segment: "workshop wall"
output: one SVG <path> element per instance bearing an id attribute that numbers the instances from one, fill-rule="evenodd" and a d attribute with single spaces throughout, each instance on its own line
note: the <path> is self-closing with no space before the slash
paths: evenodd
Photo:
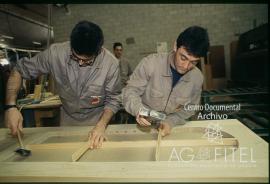
<path id="1" fill-rule="evenodd" d="M 224 45 L 225 49 L 226 75 L 228 80 L 230 75 L 229 46 L 231 41 L 238 39 L 238 35 L 268 21 L 268 8 L 267 4 L 223 4 L 174 4 L 170 5 L 162 4 L 141 4 L 137 5 L 133 4 L 117 5 L 119 4 L 79 5 L 71 4 L 69 7 L 69 12 L 64 9 L 54 8 L 52 17 L 53 21 L 55 40 L 57 42 L 68 40 L 72 27 L 80 20 L 87 20 L 92 21 L 100 25 L 103 30 L 105 37 L 105 47 L 112 51 L 112 42 L 119 41 L 124 44 L 124 54 L 130 61 L 133 69 L 138 64 L 143 57 L 151 53 L 156 52 L 156 42 L 167 42 L 169 51 L 171 49 L 174 41 L 180 32 L 186 28 L 193 25 L 199 25 L 207 28 L 210 36 L 211 45 Z M 131 40 L 134 38 L 135 43 L 127 44 L 127 39 Z"/>

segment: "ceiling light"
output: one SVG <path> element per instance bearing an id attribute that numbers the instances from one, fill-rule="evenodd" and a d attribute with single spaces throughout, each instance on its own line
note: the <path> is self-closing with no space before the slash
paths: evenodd
<path id="1" fill-rule="evenodd" d="M 39 42 L 33 41 L 32 43 L 35 45 L 43 45 Z"/>
<path id="2" fill-rule="evenodd" d="M 58 7 L 62 7 L 66 4 L 56 4 L 54 5 Z"/>
<path id="3" fill-rule="evenodd" d="M 7 47 L 7 45 L 2 43 L 0 43 L 0 47 L 3 48 Z"/>
<path id="4" fill-rule="evenodd" d="M 14 38 L 15 37 L 5 35 L 1 35 L 1 38 L 9 39 L 13 40 Z"/>
<path id="5" fill-rule="evenodd" d="M 1 60 L 0 58 L 0 64 L 3 66 L 11 64 L 10 63 L 6 58 L 2 58 Z"/>

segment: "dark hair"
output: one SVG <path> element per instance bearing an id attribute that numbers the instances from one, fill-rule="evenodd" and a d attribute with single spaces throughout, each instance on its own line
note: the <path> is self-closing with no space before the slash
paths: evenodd
<path id="1" fill-rule="evenodd" d="M 97 56 L 99 53 L 104 42 L 103 32 L 99 26 L 91 22 L 87 21 L 80 21 L 80 22 L 76 24 L 71 33 L 70 39 L 71 43 L 71 47 L 78 55 L 82 55 L 93 56 L 93 55 Z"/>
<path id="2" fill-rule="evenodd" d="M 113 49 L 114 49 L 118 46 L 119 46 L 123 47 L 122 43 L 118 42 L 115 42 L 113 45 Z"/>
<path id="3" fill-rule="evenodd" d="M 197 26 L 193 26 L 188 28 L 181 33 L 180 34 L 177 39 L 177 49 L 181 47 L 182 46 L 186 48 L 189 53 L 197 57 L 207 56 L 205 55 L 207 54 L 209 47 L 209 39 L 208 35 L 207 30 L 201 27 Z"/>

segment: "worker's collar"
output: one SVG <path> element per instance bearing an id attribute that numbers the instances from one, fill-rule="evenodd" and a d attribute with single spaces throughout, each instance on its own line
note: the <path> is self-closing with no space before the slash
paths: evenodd
<path id="1" fill-rule="evenodd" d="M 172 51 L 168 54 L 167 60 L 167 64 L 165 68 L 164 66 L 163 75 L 163 76 L 170 77 L 172 77 L 172 72 L 170 66 L 172 66 L 175 70 L 174 61 L 175 57 L 175 53 L 176 52 Z M 188 72 L 184 74 L 181 78 L 181 80 L 186 81 L 190 81 L 190 77 L 191 73 L 189 70 Z"/>

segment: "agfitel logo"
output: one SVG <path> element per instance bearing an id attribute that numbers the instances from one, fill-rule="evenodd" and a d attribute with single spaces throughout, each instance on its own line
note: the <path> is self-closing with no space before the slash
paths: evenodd
<path id="1" fill-rule="evenodd" d="M 201 137 L 206 138 L 207 138 L 209 142 L 223 144 L 222 136 L 223 138 L 223 136 L 221 132 L 221 128 L 218 123 L 210 123 L 205 130 L 205 134 Z"/>

